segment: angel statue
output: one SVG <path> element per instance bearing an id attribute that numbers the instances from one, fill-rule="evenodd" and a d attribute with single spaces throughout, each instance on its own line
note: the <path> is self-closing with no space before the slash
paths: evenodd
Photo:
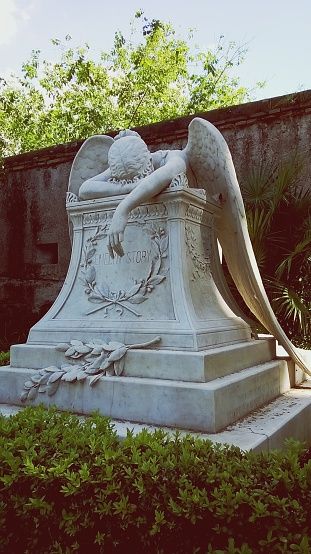
<path id="1" fill-rule="evenodd" d="M 254 254 L 248 231 L 245 210 L 231 155 L 227 143 L 219 131 L 208 121 L 196 117 L 190 122 L 189 129 L 188 142 L 184 150 L 169 150 L 150 153 L 146 144 L 136 132 L 128 130 L 123 131 L 113 139 L 107 136 L 97 136 L 89 138 L 82 146 L 73 163 L 69 183 L 69 191 L 83 200 L 87 200 L 117 195 L 124 195 L 113 216 L 108 235 L 108 249 L 111 256 L 124 256 L 122 244 L 129 215 L 131 211 L 163 191 L 179 173 L 186 173 L 191 186 L 205 189 L 208 197 L 218 201 L 221 208 L 221 215 L 215 219 L 215 230 L 229 270 L 237 288 L 248 307 L 262 324 L 279 342 L 285 349 L 293 360 L 307 373 L 311 375 L 303 360 L 280 326 L 275 316 L 265 291 Z M 95 175 L 85 180 L 91 174 Z"/>

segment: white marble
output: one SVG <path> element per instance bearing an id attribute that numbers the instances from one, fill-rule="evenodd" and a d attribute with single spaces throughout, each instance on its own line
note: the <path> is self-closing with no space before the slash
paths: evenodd
<path id="1" fill-rule="evenodd" d="M 90 377 L 84 382 L 62 382 L 55 395 L 38 394 L 31 404 L 55 405 L 63 410 L 69 409 L 77 413 L 86 414 L 96 410 L 112 418 L 137 422 L 216 433 L 230 424 L 277 397 L 289 388 L 288 372 L 285 361 L 272 361 L 205 383 L 200 383 L 158 379 L 115 376 L 101 377 L 94 387 L 90 386 Z M 34 370 L 6 368 L 0 369 L 0 403 L 20 404 L 21 391 L 24 383 L 28 383 L 32 377 L 38 373 Z"/>
<path id="2" fill-rule="evenodd" d="M 256 410 L 252 414 L 229 426 L 222 431 L 214 434 L 191 431 L 184 429 L 179 431 L 182 437 L 189 435 L 218 444 L 234 445 L 245 451 L 251 450 L 255 452 L 266 452 L 276 449 L 282 449 L 286 440 L 290 438 L 304 442 L 308 445 L 311 444 L 311 427 L 309 423 L 311 415 L 311 391 L 294 389 L 287 392 L 265 406 Z M 122 441 L 126 436 L 129 429 L 135 436 L 145 428 L 151 433 L 160 428 L 153 425 L 136 423 L 128 421 L 111 420 L 118 437 Z M 24 408 L 14 405 L 0 404 L 0 413 L 6 417 L 13 416 Z M 160 426 L 173 439 L 175 431 L 168 427 Z"/>
<path id="3" fill-rule="evenodd" d="M 111 258 L 107 248 L 108 237 L 107 230 L 122 197 L 117 197 L 74 203 L 67 207 L 73 224 L 73 250 L 69 269 L 62 291 L 50 310 L 30 331 L 27 344 L 12 348 L 11 359 L 12 368 L 21 363 L 15 357 L 18 350 L 20 359 L 25 356 L 24 366 L 38 367 L 38 356 L 30 346 L 51 346 L 73 339 L 84 341 L 103 338 L 127 344 L 146 342 L 160 335 L 161 340 L 157 348 L 172 350 L 197 351 L 251 340 L 250 328 L 241 318 L 236 316 L 222 298 L 211 275 L 210 250 L 210 239 L 214 214 L 219 209 L 214 203 L 206 201 L 204 192 L 186 188 L 181 185 L 158 196 L 157 201 L 144 205 L 132 212 L 126 230 L 123 245 L 125 256 Z M 59 353 L 55 353 L 54 361 L 49 355 L 49 363 L 59 364 Z M 42 368 L 46 362 L 42 357 Z"/>
<path id="4" fill-rule="evenodd" d="M 311 427 L 309 423 L 311 415 L 311 391 L 293 389 L 283 394 L 268 404 L 256 410 L 252 414 L 245 417 L 221 431 L 214 434 L 190 431 L 190 435 L 204 440 L 208 440 L 216 444 L 223 444 L 234 445 L 245 451 L 266 452 L 284 448 L 285 441 L 291 438 L 311 445 Z M 135 436 L 144 429 L 153 432 L 159 428 L 155 426 L 145 425 L 129 422 L 114 421 L 114 426 L 119 438 L 124 439 L 129 429 Z M 168 434 L 174 437 L 174 430 L 162 427 Z M 189 430 L 180 430 L 181 437 L 189 435 Z"/>
<path id="5" fill-rule="evenodd" d="M 73 240 L 71 261 L 62 290 L 50 310 L 31 330 L 26 344 L 11 347 L 11 367 L 0 369 L 0 403 L 55 404 L 61 409 L 87 414 L 97 409 L 103 414 L 116 419 L 215 433 L 274 399 L 290 388 L 290 373 L 285 360 L 275 360 L 275 339 L 254 340 L 249 326 L 234 301 L 225 282 L 218 254 L 217 239 L 220 241 L 233 277 L 245 301 L 259 318 L 279 339 L 292 357 L 303 369 L 307 369 L 277 323 L 264 291 L 247 232 L 244 209 L 231 158 L 226 144 L 217 130 L 205 121 L 195 117 L 189 128 L 189 143 L 183 151 L 161 151 L 151 154 L 137 133 L 125 132 L 115 140 L 108 137 L 93 136 L 83 144 L 74 161 L 70 176 L 67 206 Z"/>
<path id="6" fill-rule="evenodd" d="M 275 357 L 275 341 L 271 340 L 253 340 L 196 352 L 191 352 L 182 350 L 140 349 L 129 350 L 126 356 L 126 363 L 124 368 L 123 375 L 129 377 L 141 377 L 157 379 L 165 379 L 198 382 L 206 382 L 239 371 L 243 369 L 269 361 Z M 14 362 L 14 368 L 22 368 L 27 367 L 40 370 L 43 366 L 60 365 L 64 362 L 64 353 L 55 350 L 54 346 L 46 345 L 35 345 L 28 344 L 26 349 L 24 345 L 16 345 L 12 347 L 12 358 Z"/>
<path id="7" fill-rule="evenodd" d="M 284 348 L 278 343 L 276 343 L 276 354 L 278 358 L 282 359 L 286 359 L 288 365 L 290 377 L 291 386 L 294 387 L 303 383 L 305 387 L 310 385 L 311 380 L 309 375 L 305 373 L 303 369 L 291 359 Z M 311 350 L 297 348 L 297 351 L 307 367 L 311 367 Z M 259 334 L 258 338 L 265 339 L 274 338 L 270 335 L 264 334 Z"/>
<path id="8" fill-rule="evenodd" d="M 234 281 L 246 304 L 258 319 L 279 341 L 295 362 L 307 373 L 311 374 L 305 363 L 280 326 L 272 310 L 261 279 L 248 231 L 245 211 L 242 197 L 228 145 L 219 131 L 212 124 L 200 118 L 194 118 L 189 125 L 188 143 L 182 151 L 177 150 L 161 151 L 151 154 L 146 145 L 137 133 L 126 130 L 113 141 L 110 137 L 102 136 L 103 152 L 108 146 L 107 167 L 101 174 L 93 175 L 94 155 L 92 148 L 92 139 L 88 139 L 76 156 L 73 166 L 78 165 L 81 157 L 83 163 L 81 168 L 83 177 L 87 176 L 90 159 L 92 170 L 88 180 L 83 183 L 78 192 L 79 196 L 84 199 L 104 198 L 123 193 L 124 197 L 116 208 L 107 231 L 108 247 L 111 257 L 124 255 L 124 234 L 131 212 L 163 191 L 176 176 L 182 173 L 193 176 L 191 185 L 204 187 L 208 198 L 217 202 L 220 208 L 213 226 L 225 256 L 227 265 Z M 68 184 L 70 192 L 77 192 L 76 179 Z M 202 304 L 197 294 L 198 307 Z M 101 137 L 95 137 L 96 143 Z M 198 240 L 194 233 L 193 240 Z M 201 267 L 204 262 L 201 258 Z"/>

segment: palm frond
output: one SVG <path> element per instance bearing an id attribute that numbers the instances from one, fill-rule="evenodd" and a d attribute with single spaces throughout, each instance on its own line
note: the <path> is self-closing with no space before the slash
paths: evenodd
<path id="1" fill-rule="evenodd" d="M 276 168 L 261 161 L 261 164 L 257 167 L 252 167 L 248 173 L 241 180 L 241 188 L 243 197 L 246 204 L 257 207 L 267 206 L 270 195 L 270 186 L 273 181 Z"/>
<path id="2" fill-rule="evenodd" d="M 291 319 L 294 323 L 298 322 L 304 333 L 307 333 L 311 327 L 311 313 L 309 307 L 304 302 L 297 292 L 292 288 L 287 286 L 280 282 L 274 281 L 270 281 L 270 288 L 275 291 L 276 295 L 271 302 L 276 311 L 278 316 L 282 316 L 286 320 Z"/>
<path id="3" fill-rule="evenodd" d="M 305 238 L 296 244 L 294 250 L 289 252 L 288 254 L 282 261 L 278 266 L 275 273 L 277 279 L 280 279 L 285 272 L 287 273 L 287 277 L 289 277 L 292 267 L 293 263 L 299 258 L 303 257 L 309 259 L 311 252 L 311 235 Z"/>
<path id="4" fill-rule="evenodd" d="M 264 208 L 256 207 L 251 210 L 247 210 L 247 216 L 248 228 L 251 239 L 256 240 L 261 240 L 267 233 L 269 231 L 271 219 L 269 211 L 268 213 Z"/>
<path id="5" fill-rule="evenodd" d="M 304 166 L 303 157 L 295 151 L 295 152 L 280 163 L 275 174 L 272 186 L 273 189 L 270 196 L 270 208 L 274 213 L 281 202 L 289 203 L 293 196 L 292 191 L 293 187 L 296 187 L 297 180 L 301 174 Z"/>
<path id="6" fill-rule="evenodd" d="M 302 224 L 302 229 L 304 232 L 304 236 L 307 240 L 307 238 L 311 238 L 311 212 L 306 219 L 305 217 L 305 219 Z"/>
<path id="7" fill-rule="evenodd" d="M 242 180 L 242 192 L 245 203 L 249 231 L 258 265 L 269 296 L 276 314 L 285 331 L 297 345 L 310 344 L 311 326 L 310 318 L 311 308 L 311 187 L 304 179 L 305 156 L 295 152 L 278 162 L 269 163 L 262 161 L 258 167 L 251 170 Z"/>

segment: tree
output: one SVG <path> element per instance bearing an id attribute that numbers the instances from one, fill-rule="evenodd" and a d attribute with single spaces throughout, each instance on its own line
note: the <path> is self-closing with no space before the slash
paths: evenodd
<path id="1" fill-rule="evenodd" d="M 40 50 L 33 51 L 30 60 L 23 64 L 21 77 L 15 76 L 10 82 L 0 79 L 0 155 L 11 155 L 55 144 L 84 138 L 92 134 L 103 133 L 109 130 L 141 125 L 242 102 L 250 99 L 250 91 L 240 86 L 238 78 L 231 75 L 231 71 L 241 63 L 246 52 L 245 48 L 234 43 L 226 44 L 222 35 L 214 50 L 200 51 L 191 46 L 191 36 L 186 40 L 177 37 L 172 26 L 157 20 L 147 21 L 141 11 L 136 13 L 129 39 L 125 38 L 121 32 L 116 32 L 113 46 L 110 52 L 101 52 L 99 60 L 92 59 L 89 45 L 75 49 L 69 46 L 70 36 L 66 37 L 65 45 L 58 40 L 52 41 L 58 52 L 58 61 L 53 62 L 43 59 Z"/>

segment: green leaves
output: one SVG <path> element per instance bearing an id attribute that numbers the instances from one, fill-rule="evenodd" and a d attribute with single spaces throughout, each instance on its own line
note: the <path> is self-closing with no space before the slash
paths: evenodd
<path id="1" fill-rule="evenodd" d="M 190 98 L 188 106 L 188 113 L 194 113 L 241 103 L 251 99 L 251 94 L 246 88 L 239 85 L 239 79 L 232 74 L 232 68 L 239 66 L 242 63 L 247 51 L 245 45 L 238 45 L 233 42 L 226 43 L 223 36 L 221 36 L 215 48 L 204 52 L 198 52 L 193 58 L 196 69 L 189 77 L 191 83 L 189 88 Z"/>
<path id="2" fill-rule="evenodd" d="M 7 365 L 9 365 L 10 359 L 10 352 L 4 352 L 0 351 L 0 366 Z"/>
<path id="3" fill-rule="evenodd" d="M 265 454 L 244 453 L 235 447 L 213 445 L 208 441 L 178 434 L 169 436 L 161 430 L 150 433 L 146 430 L 135 436 L 130 432 L 120 443 L 108 420 L 96 414 L 82 421 L 76 416 L 39 408 L 27 408 L 12 418 L 0 417 L 0 514 L 1 522 L 0 551 L 7 552 L 104 552 L 200 553 L 211 552 L 239 554 L 277 552 L 308 552 L 310 548 L 310 519 L 311 497 L 308 482 L 310 475 L 310 453 L 297 443 L 288 444 L 285 452 Z"/>
<path id="4" fill-rule="evenodd" d="M 310 348 L 311 313 L 311 201 L 311 188 L 303 185 L 304 157 L 294 151 L 292 155 L 273 164 L 262 162 L 242 178 L 241 187 L 246 209 L 249 231 L 258 265 L 261 271 L 265 287 L 273 308 L 281 325 L 291 340 L 298 346 Z"/>
<path id="5" fill-rule="evenodd" d="M 104 133 L 112 129 L 143 125 L 184 115 L 241 102 L 250 98 L 248 91 L 239 85 L 238 79 L 231 72 L 241 63 L 246 49 L 229 42 L 227 46 L 222 36 L 214 50 L 200 51 L 190 43 L 192 39 L 178 38 L 172 26 L 158 20 L 148 21 L 139 10 L 132 24 L 129 38 L 118 30 L 115 34 L 114 43 L 110 51 L 95 55 L 87 44 L 82 47 L 70 47 L 71 36 L 67 36 L 64 44 L 58 39 L 51 40 L 55 50 L 54 61 L 46 60 L 40 50 L 33 51 L 29 59 L 22 66 L 22 76 L 12 78 L 9 83 L 0 81 L 0 155 L 7 156 L 56 144 L 85 138 L 90 135 Z"/>

